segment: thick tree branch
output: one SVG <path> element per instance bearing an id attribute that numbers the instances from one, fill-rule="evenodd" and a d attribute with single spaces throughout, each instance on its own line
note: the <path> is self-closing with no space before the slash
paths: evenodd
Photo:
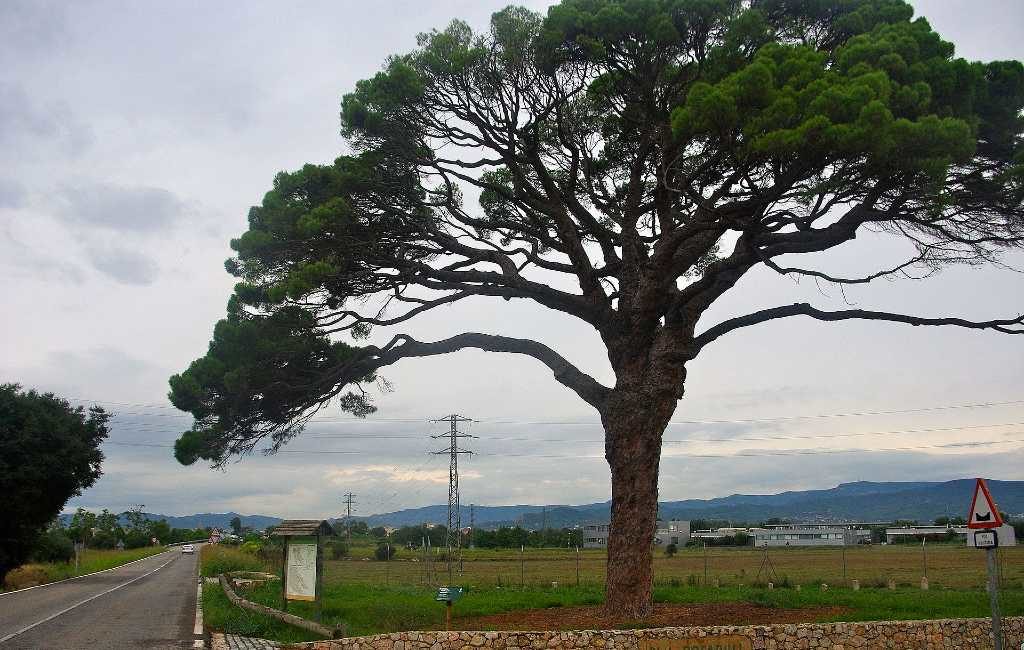
<path id="1" fill-rule="evenodd" d="M 435 342 L 420 342 L 407 335 L 398 335 L 382 348 L 366 348 L 367 355 L 357 362 L 355 376 L 369 374 L 406 358 L 424 357 L 446 354 L 469 348 L 473 348 L 491 352 L 501 352 L 526 355 L 537 359 L 552 371 L 556 380 L 575 392 L 588 403 L 601 411 L 610 390 L 585 373 L 581 371 L 559 354 L 544 344 L 532 340 L 470 332 L 461 334 Z"/>
<path id="2" fill-rule="evenodd" d="M 694 347 L 698 350 L 722 336 L 735 330 L 773 320 L 795 316 L 808 316 L 822 321 L 861 320 L 874 320 L 903 323 L 915 326 L 954 326 L 973 329 L 988 329 L 1010 334 L 1024 334 L 1024 314 L 1012 319 L 1004 319 L 985 321 L 972 321 L 955 317 L 929 318 L 893 313 L 856 309 L 836 311 L 822 311 L 806 303 L 794 303 L 794 304 L 767 309 L 726 320 L 706 330 L 694 339 Z"/>

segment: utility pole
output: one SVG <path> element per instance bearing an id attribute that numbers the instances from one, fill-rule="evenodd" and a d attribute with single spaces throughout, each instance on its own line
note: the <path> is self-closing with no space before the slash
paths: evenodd
<path id="1" fill-rule="evenodd" d="M 452 414 L 433 422 L 448 422 L 450 426 L 449 433 L 430 437 L 437 439 L 444 438 L 449 438 L 449 447 L 432 453 L 436 455 L 450 455 L 448 521 L 448 526 L 446 538 L 448 579 L 450 585 L 454 582 L 454 577 L 453 573 L 456 560 L 461 563 L 461 520 L 459 494 L 458 459 L 459 454 L 471 454 L 471 451 L 459 449 L 458 442 L 459 438 L 472 438 L 473 436 L 458 431 L 458 422 L 471 422 L 471 419 L 462 417 L 456 414 Z"/>
<path id="2" fill-rule="evenodd" d="M 470 532 L 469 545 L 470 549 L 475 548 L 475 504 L 471 503 L 470 510 Z"/>
<path id="3" fill-rule="evenodd" d="M 350 492 L 344 495 L 345 498 L 343 502 L 346 506 L 347 510 L 346 523 L 346 532 L 348 543 L 351 544 L 351 524 L 352 508 L 355 503 L 354 499 L 355 495 Z"/>

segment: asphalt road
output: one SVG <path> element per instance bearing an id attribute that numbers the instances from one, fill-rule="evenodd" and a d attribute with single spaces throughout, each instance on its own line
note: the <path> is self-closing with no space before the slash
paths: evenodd
<path id="1" fill-rule="evenodd" d="M 168 649 L 192 648 L 197 586 L 196 555 L 182 554 L 177 548 L 135 563 L 102 573 L 13 593 L 0 594 L 0 645 L 1 649 L 97 648 Z"/>

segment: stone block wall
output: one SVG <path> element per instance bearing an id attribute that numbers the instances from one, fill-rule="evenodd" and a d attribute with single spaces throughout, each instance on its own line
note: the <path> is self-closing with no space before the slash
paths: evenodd
<path id="1" fill-rule="evenodd" d="M 990 619 L 944 619 L 917 621 L 893 621 L 782 625 L 660 628 L 641 630 L 579 631 L 406 632 L 316 642 L 296 645 L 309 650 L 522 650 L 682 650 L 689 647 L 706 648 L 769 650 L 797 649 L 858 650 L 991 650 Z M 1005 650 L 1018 650 L 1024 642 L 1024 617 L 1003 618 Z M 739 646 L 728 640 L 740 637 L 750 641 Z M 722 637 L 723 643 L 714 643 L 715 637 Z M 700 639 L 691 645 L 685 641 Z"/>

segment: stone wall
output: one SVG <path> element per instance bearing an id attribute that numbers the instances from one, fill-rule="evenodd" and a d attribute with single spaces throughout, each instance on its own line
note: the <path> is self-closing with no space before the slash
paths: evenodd
<path id="1" fill-rule="evenodd" d="M 319 650 L 473 650 L 493 648 L 499 650 L 686 650 L 693 648 L 736 650 L 826 649 L 831 650 L 905 650 L 909 649 L 978 650 L 993 648 L 989 619 L 946 619 L 919 621 L 895 621 L 813 624 L 789 624 L 765 626 L 734 626 L 602 631 L 539 632 L 406 632 L 300 644 L 296 647 Z M 1004 650 L 1018 650 L 1024 642 L 1024 617 L 1003 618 Z"/>

